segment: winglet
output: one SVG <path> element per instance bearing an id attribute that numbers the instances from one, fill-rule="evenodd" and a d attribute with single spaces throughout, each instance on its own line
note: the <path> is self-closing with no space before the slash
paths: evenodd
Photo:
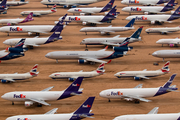
<path id="1" fill-rule="evenodd" d="M 110 60 L 106 63 L 108 64 L 111 63 L 112 60 Z"/>
<path id="2" fill-rule="evenodd" d="M 103 49 L 108 49 L 108 46 L 107 46 Z"/>

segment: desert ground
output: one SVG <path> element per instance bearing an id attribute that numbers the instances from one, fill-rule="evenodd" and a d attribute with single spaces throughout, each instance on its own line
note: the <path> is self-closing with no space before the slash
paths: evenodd
<path id="1" fill-rule="evenodd" d="M 152 110 L 155 107 L 159 107 L 159 113 L 180 113 L 180 92 L 173 92 L 152 98 L 146 98 L 153 101 L 148 103 L 144 102 L 140 102 L 140 104 L 135 104 L 132 102 L 128 102 L 123 100 L 115 99 L 108 103 L 108 99 L 100 97 L 99 94 L 102 90 L 113 88 L 132 88 L 142 83 L 144 88 L 162 86 L 174 72 L 178 74 L 172 84 L 180 88 L 180 58 L 174 58 L 176 59 L 168 58 L 163 62 L 161 58 L 156 58 L 151 55 L 154 51 L 168 49 L 168 50 L 179 49 L 179 47 L 171 47 L 167 46 L 161 47 L 161 45 L 156 43 L 156 41 L 162 38 L 173 38 L 180 37 L 180 32 L 170 33 L 166 35 L 162 35 L 158 33 L 146 34 L 145 29 L 152 27 L 174 27 L 180 25 L 180 18 L 172 23 L 165 23 L 162 25 L 151 25 L 150 22 L 136 22 L 134 26 L 134 30 L 113 33 L 108 36 L 94 32 L 86 34 L 78 31 L 84 27 L 81 23 L 72 22 L 64 28 L 61 35 L 63 39 L 55 42 L 30 49 L 26 52 L 24 57 L 11 60 L 3 61 L 0 64 L 0 73 L 22 73 L 29 72 L 32 67 L 36 64 L 39 64 L 38 68 L 39 74 L 38 76 L 27 80 L 18 81 L 15 83 L 6 84 L 0 83 L 0 96 L 8 92 L 15 91 L 39 91 L 51 86 L 55 86 L 51 91 L 60 91 L 65 89 L 72 83 L 65 79 L 54 80 L 48 77 L 51 73 L 57 72 L 80 71 L 80 70 L 89 71 L 95 70 L 99 65 L 99 62 L 94 65 L 86 64 L 78 64 L 77 60 L 59 60 L 58 64 L 54 59 L 49 59 L 44 56 L 49 52 L 56 51 L 74 51 L 85 50 L 85 45 L 80 45 L 80 43 L 84 38 L 99 37 L 112 37 L 117 35 L 121 35 L 121 37 L 128 37 L 137 29 L 142 26 L 144 27 L 142 33 L 141 32 L 142 41 L 130 44 L 134 50 L 128 51 L 128 55 L 117 59 L 113 59 L 111 63 L 105 65 L 105 74 L 94 78 L 86 78 L 82 83 L 81 88 L 84 88 L 82 96 L 75 96 L 65 99 L 57 101 L 46 101 L 52 105 L 50 106 L 44 106 L 40 107 L 34 106 L 27 108 L 24 106 L 24 102 L 15 102 L 15 106 L 10 103 L 12 102 L 0 98 L 0 120 L 4 120 L 8 117 L 16 115 L 37 114 L 43 114 L 54 108 L 59 108 L 57 112 L 60 113 L 70 113 L 74 111 L 90 96 L 96 96 L 92 109 L 96 120 L 111 120 L 117 116 L 129 114 L 145 114 Z M 113 75 L 119 71 L 142 70 L 146 69 L 149 70 L 157 70 L 162 68 L 166 61 L 170 61 L 170 72 L 164 75 L 152 78 L 148 80 L 140 80 L 136 81 L 132 78 L 117 78 Z M 48 10 L 47 6 L 40 3 L 40 0 L 31 0 L 27 5 L 11 7 L 8 10 L 7 14 L 1 14 L 0 18 L 25 18 L 19 13 L 26 10 Z M 57 11 L 56 13 L 39 17 L 33 17 L 35 20 L 24 24 L 25 25 L 54 25 L 54 21 L 56 21 L 62 16 L 67 13 L 67 9 L 57 6 Z M 96 26 L 124 26 L 128 23 L 125 19 L 129 14 L 120 10 L 127 5 L 121 5 L 120 0 L 116 0 L 114 4 L 120 13 L 118 17 L 110 23 L 106 23 Z M 0 50 L 5 50 L 8 46 L 2 43 L 4 40 L 12 38 L 20 38 L 35 37 L 35 35 L 29 35 L 26 33 L 10 33 L 9 37 L 6 33 L 0 32 Z M 87 7 L 102 7 L 110 0 L 106 0 L 100 2 L 88 5 Z M 88 51 L 96 51 L 104 48 L 106 46 L 95 46 L 88 46 Z M 40 34 L 40 37 L 47 37 L 51 35 L 51 33 L 47 34 Z M 152 65 L 155 62 L 159 62 L 159 66 Z M 109 51 L 112 51 L 112 48 L 108 48 Z M 84 118 L 87 120 L 92 118 Z"/>

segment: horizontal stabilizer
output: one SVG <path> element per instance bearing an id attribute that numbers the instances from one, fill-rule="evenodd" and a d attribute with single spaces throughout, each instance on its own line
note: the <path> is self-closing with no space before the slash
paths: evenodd
<path id="1" fill-rule="evenodd" d="M 52 87 L 49 87 L 41 91 L 48 91 L 52 89 L 53 87 L 54 89 L 54 86 L 50 86 Z"/>
<path id="2" fill-rule="evenodd" d="M 55 108 L 51 110 L 44 114 L 52 114 L 57 113 L 55 112 L 59 109 L 57 108 Z"/>
<path id="3" fill-rule="evenodd" d="M 157 114 L 158 112 L 159 107 L 156 107 L 152 109 L 148 114 Z"/>

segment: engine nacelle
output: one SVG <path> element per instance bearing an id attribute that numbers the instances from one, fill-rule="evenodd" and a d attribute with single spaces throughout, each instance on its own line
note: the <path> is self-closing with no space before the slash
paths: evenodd
<path id="1" fill-rule="evenodd" d="M 134 48 L 132 47 L 113 47 L 113 50 L 116 51 L 128 51 Z"/>
<path id="2" fill-rule="evenodd" d="M 135 80 L 140 80 L 142 78 L 138 77 L 134 77 Z"/>
<path id="3" fill-rule="evenodd" d="M 9 26 L 13 25 L 11 23 L 7 23 L 8 27 Z"/>
<path id="4" fill-rule="evenodd" d="M 88 61 L 80 59 L 79 58 L 78 63 L 81 64 L 86 63 Z"/>
<path id="5" fill-rule="evenodd" d="M 155 21 L 151 21 L 151 24 L 155 24 Z"/>
<path id="6" fill-rule="evenodd" d="M 109 13 L 107 12 L 103 13 L 106 15 Z"/>
<path id="7" fill-rule="evenodd" d="M 64 5 L 63 8 L 68 8 L 69 6 L 68 5 Z"/>
<path id="8" fill-rule="evenodd" d="M 113 20 L 108 20 L 107 23 L 111 23 L 112 21 Z"/>
<path id="9" fill-rule="evenodd" d="M 7 83 L 9 81 L 5 80 L 1 80 L 2 83 Z"/>
<path id="10" fill-rule="evenodd" d="M 105 32 L 100 32 L 101 35 L 105 35 L 107 33 Z"/>
<path id="11" fill-rule="evenodd" d="M 174 47 L 176 45 L 172 44 L 169 44 L 170 47 Z"/>
<path id="12" fill-rule="evenodd" d="M 5 11 L 1 14 L 7 14 L 7 11 Z"/>
<path id="13" fill-rule="evenodd" d="M 144 12 L 145 15 L 148 15 L 150 13 L 148 12 Z"/>
<path id="14" fill-rule="evenodd" d="M 6 51 L 13 52 L 14 53 L 18 53 L 26 51 L 25 49 L 19 48 L 7 48 Z"/>
<path id="15" fill-rule="evenodd" d="M 78 7 L 74 5 L 72 6 L 70 7 L 72 8 L 74 8 Z"/>
<path id="16" fill-rule="evenodd" d="M 34 104 L 33 103 L 32 101 L 31 101 L 25 101 L 25 107 L 29 107 Z"/>
<path id="17" fill-rule="evenodd" d="M 72 82 L 76 79 L 73 78 L 69 78 L 67 79 Z"/>
<path id="18" fill-rule="evenodd" d="M 133 99 L 131 98 L 124 98 L 124 100 L 129 101 L 133 101 Z"/>
<path id="19" fill-rule="evenodd" d="M 170 14 L 172 14 L 176 11 L 171 11 Z"/>
<path id="20" fill-rule="evenodd" d="M 86 22 L 82 22 L 82 25 L 86 25 L 88 23 Z"/>
<path id="21" fill-rule="evenodd" d="M 86 14 L 84 13 L 80 13 L 80 16 L 84 16 Z"/>

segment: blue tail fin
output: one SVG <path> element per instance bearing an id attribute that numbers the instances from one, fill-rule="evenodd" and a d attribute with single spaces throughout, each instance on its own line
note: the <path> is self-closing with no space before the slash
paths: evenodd
<path id="1" fill-rule="evenodd" d="M 25 2 L 25 0 L 20 0 L 21 2 Z"/>
<path id="2" fill-rule="evenodd" d="M 25 42 L 25 38 L 23 38 L 13 47 L 16 48 L 23 48 L 24 42 Z"/>
<path id="3" fill-rule="evenodd" d="M 179 6 L 172 15 L 180 15 L 180 6 Z"/>
<path id="4" fill-rule="evenodd" d="M 83 78 L 84 77 L 78 77 L 65 91 L 65 92 L 69 91 L 73 92 L 71 91 L 75 92 L 78 91 L 81 85 Z"/>
<path id="5" fill-rule="evenodd" d="M 115 17 L 120 13 L 115 11 L 117 10 L 116 7 L 117 6 L 114 6 L 107 14 L 105 17 Z"/>
<path id="6" fill-rule="evenodd" d="M 89 97 L 78 109 L 73 113 L 76 114 L 85 114 L 90 112 L 92 105 L 94 101 L 95 97 Z"/>
<path id="7" fill-rule="evenodd" d="M 139 38 L 140 35 L 143 28 L 143 26 L 141 27 L 136 31 L 132 34 L 130 38 Z"/>
<path id="8" fill-rule="evenodd" d="M 135 19 L 134 17 L 125 27 L 132 27 L 134 25 Z"/>
<path id="9" fill-rule="evenodd" d="M 121 47 L 127 47 L 129 43 L 130 38 L 128 37 L 118 46 Z"/>
<path id="10" fill-rule="evenodd" d="M 7 0 L 3 0 L 0 5 L 1 7 L 2 5 L 4 9 L 6 6 L 6 4 Z"/>
<path id="11" fill-rule="evenodd" d="M 99 12 L 104 12 L 109 10 L 113 8 L 112 7 L 114 3 L 115 0 L 110 0 L 110 2 Z"/>
<path id="12" fill-rule="evenodd" d="M 179 3 L 175 3 L 175 0 L 170 0 L 165 7 L 172 7 L 177 5 Z"/>
<path id="13" fill-rule="evenodd" d="M 177 74 L 173 74 L 170 78 L 163 86 L 163 88 L 169 88 L 169 87 L 172 83 L 176 75 Z"/>

